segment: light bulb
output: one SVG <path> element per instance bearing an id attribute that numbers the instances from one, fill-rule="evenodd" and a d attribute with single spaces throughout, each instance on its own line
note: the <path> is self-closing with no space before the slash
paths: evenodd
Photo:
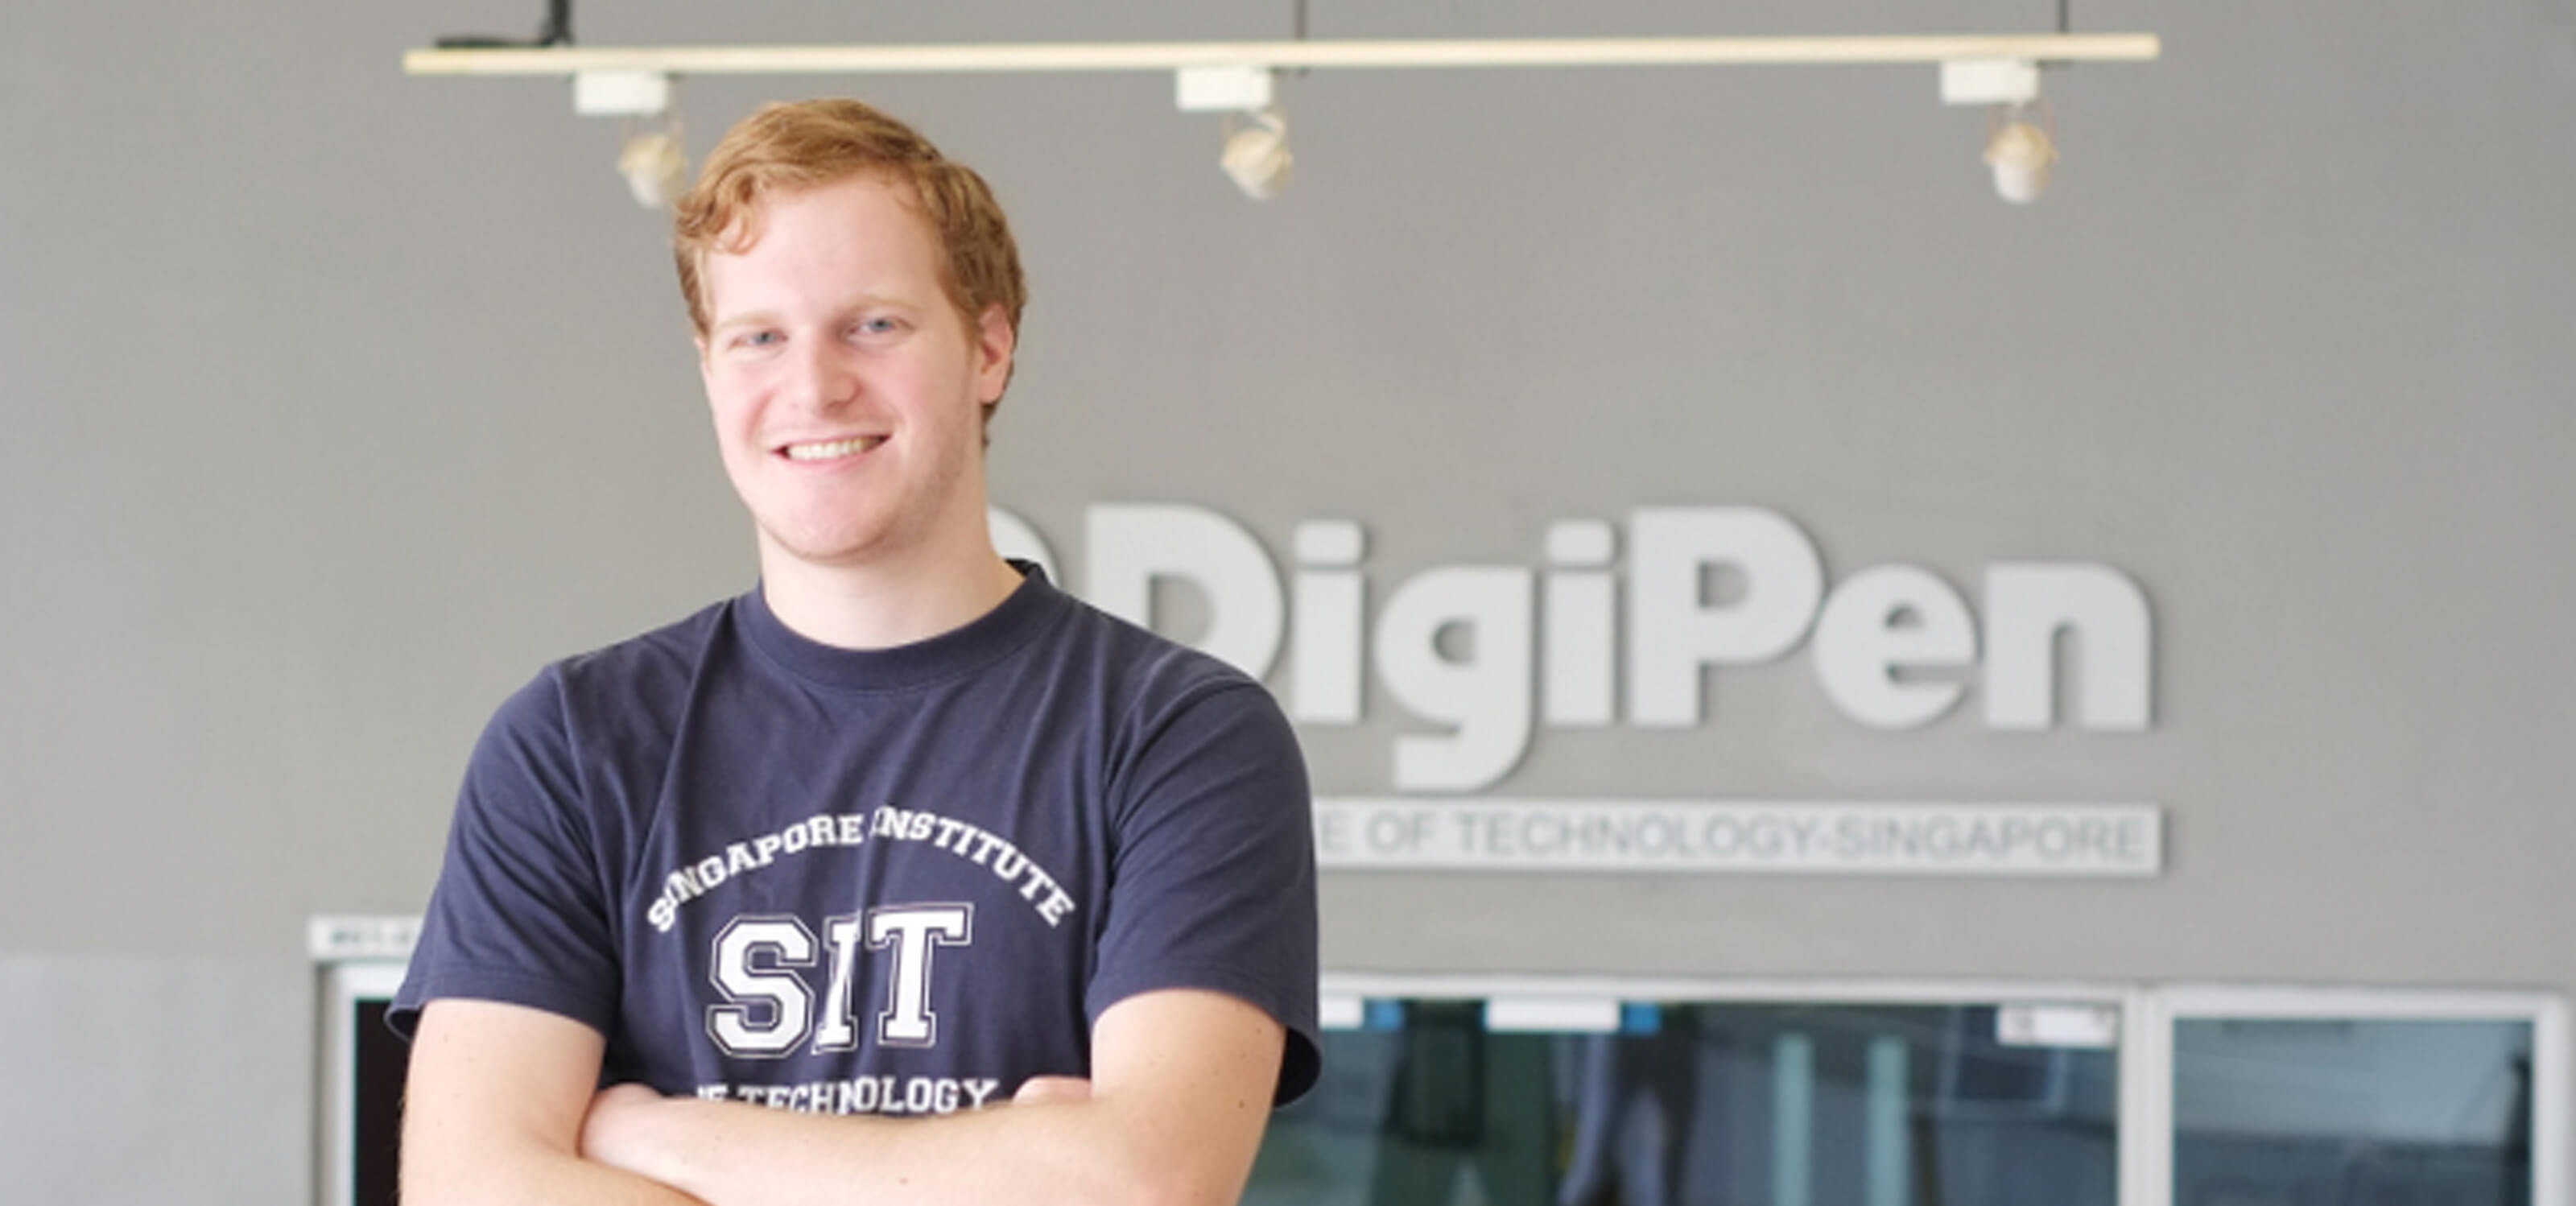
<path id="1" fill-rule="evenodd" d="M 665 130 L 649 130 L 629 136 L 621 151 L 617 165 L 638 204 L 651 209 L 668 208 L 686 186 L 687 166 L 685 154 L 677 133 Z"/>
<path id="2" fill-rule="evenodd" d="M 1229 134 L 1219 162 L 1223 170 L 1245 194 L 1256 201 L 1275 198 L 1290 182 L 1293 165 L 1284 115 L 1275 109 L 1266 109 L 1250 114 L 1250 120 Z"/>
<path id="3" fill-rule="evenodd" d="M 2037 125 L 2016 118 L 2000 126 L 1989 141 L 1983 157 L 1993 172 L 1995 189 L 2001 198 L 2013 204 L 2028 204 L 2035 201 L 2047 187 L 2058 154 L 2048 134 Z"/>

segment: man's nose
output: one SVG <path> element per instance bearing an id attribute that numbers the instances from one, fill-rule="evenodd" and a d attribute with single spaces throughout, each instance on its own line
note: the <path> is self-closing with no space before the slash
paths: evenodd
<path id="1" fill-rule="evenodd" d="M 859 387 L 859 379 L 847 351 L 828 339 L 807 339 L 794 356 L 794 397 L 799 404 L 818 411 L 829 410 L 846 404 L 855 398 Z"/>

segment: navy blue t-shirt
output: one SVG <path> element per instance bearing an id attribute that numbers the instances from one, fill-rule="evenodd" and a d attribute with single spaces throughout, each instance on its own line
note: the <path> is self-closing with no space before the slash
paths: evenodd
<path id="1" fill-rule="evenodd" d="M 1023 566 L 1028 579 L 994 611 L 950 634 L 886 651 L 846 651 L 788 631 L 755 591 L 638 638 L 551 667 L 502 706 L 474 751 L 424 928 L 390 1018 L 407 1035 L 426 1001 L 454 996 L 518 1003 L 580 1020 L 607 1037 L 604 1079 L 822 1113 L 925 1114 L 1003 1103 L 1031 1075 L 1088 1075 L 1090 1023 L 1121 998 L 1167 987 L 1218 990 L 1263 1008 L 1289 1030 L 1278 1100 L 1300 1096 L 1318 1076 L 1316 927 L 1309 791 L 1293 732 L 1264 688 L 1232 668 L 1090 608 Z"/>

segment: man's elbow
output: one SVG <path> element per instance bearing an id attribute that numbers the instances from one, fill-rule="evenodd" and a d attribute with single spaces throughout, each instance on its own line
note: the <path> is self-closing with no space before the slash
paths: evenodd
<path id="1" fill-rule="evenodd" d="M 399 1171 L 398 1199 L 405 1206 L 456 1206 L 489 1201 L 500 1202 L 508 1199 L 489 1195 L 494 1186 L 477 1184 L 472 1171 L 458 1168 L 448 1162 L 415 1159 L 406 1154 Z"/>
<path id="2" fill-rule="evenodd" d="M 476 1183 L 477 1171 L 491 1169 L 496 1161 L 468 1159 L 461 1145 L 434 1140 L 441 1138 L 421 1133 L 426 1129 L 413 1122 L 403 1134 L 398 1171 L 398 1199 L 405 1206 L 458 1206 L 478 1200 L 478 1195 L 489 1188 Z"/>
<path id="3" fill-rule="evenodd" d="M 406 1132 L 399 1169 L 399 1199 L 404 1206 L 507 1206 L 511 1203 L 564 1201 L 571 1197 L 580 1180 L 578 1155 L 507 1134 L 478 1136 L 476 1142 L 425 1142 Z"/>
<path id="4" fill-rule="evenodd" d="M 1249 1140 L 1113 1145 L 1116 1154 L 1096 1167 L 1090 1193 L 1081 1196 L 1086 1206 L 1237 1206 L 1245 1190 L 1258 1144 L 1257 1131 Z"/>
<path id="5" fill-rule="evenodd" d="M 490 1160 L 460 1164 L 453 1161 L 415 1159 L 406 1154 L 399 1172 L 399 1200 L 405 1206 L 481 1206 L 512 1202 L 516 1192 L 543 1181 L 534 1171 L 516 1167 L 506 1160 Z"/>
<path id="6" fill-rule="evenodd" d="M 1097 1195 L 1089 1199 L 1089 1206 L 1237 1206 L 1247 1178 L 1199 1175 L 1169 1170 L 1137 1169 L 1117 1177 L 1115 1183 L 1102 1186 Z"/>

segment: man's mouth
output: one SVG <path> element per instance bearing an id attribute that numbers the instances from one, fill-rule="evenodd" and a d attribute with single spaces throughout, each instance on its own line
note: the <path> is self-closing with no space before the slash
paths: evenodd
<path id="1" fill-rule="evenodd" d="M 815 461 L 833 459 L 849 456 L 873 449 L 884 442 L 885 436 L 859 436 L 839 440 L 789 444 L 783 450 L 785 456 L 794 461 Z"/>

